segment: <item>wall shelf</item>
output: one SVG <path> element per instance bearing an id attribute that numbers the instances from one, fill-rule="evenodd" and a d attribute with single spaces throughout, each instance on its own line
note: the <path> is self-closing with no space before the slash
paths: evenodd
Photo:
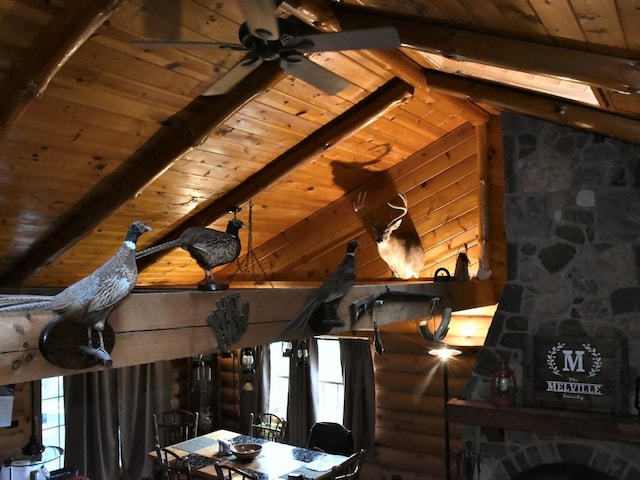
<path id="1" fill-rule="evenodd" d="M 517 430 L 557 435 L 609 440 L 629 443 L 640 444 L 640 417 L 624 416 L 616 416 L 607 414 L 538 408 L 521 407 L 517 406 L 505 408 L 497 407 L 488 402 L 450 399 L 446 407 L 446 418 L 451 422 L 505 429 Z"/>

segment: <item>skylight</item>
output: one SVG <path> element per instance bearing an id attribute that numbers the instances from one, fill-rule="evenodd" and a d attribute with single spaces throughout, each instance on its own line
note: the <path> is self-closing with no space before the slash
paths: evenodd
<path id="1" fill-rule="evenodd" d="M 516 87 L 552 95 L 587 104 L 598 106 L 599 103 L 593 91 L 589 85 L 574 81 L 552 76 L 518 71 L 474 62 L 457 60 L 446 58 L 438 54 L 429 53 L 415 50 L 415 52 L 425 59 L 430 65 L 437 69 L 445 72 L 474 77 L 510 85 Z"/>

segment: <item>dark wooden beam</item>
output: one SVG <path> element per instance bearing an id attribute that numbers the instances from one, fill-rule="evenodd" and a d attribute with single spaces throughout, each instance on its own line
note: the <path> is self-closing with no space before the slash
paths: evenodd
<path id="1" fill-rule="evenodd" d="M 412 87 L 399 79 L 393 79 L 342 114 L 320 128 L 218 199 L 168 232 L 155 242 L 159 244 L 177 238 L 186 227 L 208 225 L 219 219 L 227 213 L 230 206 L 243 204 L 260 192 L 269 187 L 299 166 L 324 152 L 344 139 L 353 135 L 359 130 L 405 101 L 412 93 Z M 143 270 L 169 252 L 163 251 L 140 259 L 138 265 L 139 270 Z"/>
<path id="2" fill-rule="evenodd" d="M 271 87 L 286 75 L 275 62 L 263 62 L 253 74 L 245 79 L 224 96 L 197 97 L 183 109 L 166 120 L 155 134 L 115 171 L 103 179 L 72 209 L 59 218 L 29 249 L 13 266 L 0 277 L 0 285 L 8 286 L 20 284 L 36 271 L 83 237 L 111 213 L 128 201 L 139 191 L 161 174 L 192 147 L 203 142 L 212 130 L 223 123 L 240 108 L 253 98 Z"/>
<path id="3" fill-rule="evenodd" d="M 420 22 L 364 13 L 355 9 L 338 9 L 336 14 L 344 30 L 385 26 L 393 26 L 398 29 L 403 46 L 433 53 L 437 53 L 451 59 L 471 61 L 529 72 L 558 76 L 625 93 L 640 93 L 640 68 L 636 60 L 585 51 L 480 33 Z"/>
<path id="4" fill-rule="evenodd" d="M 426 70 L 425 75 L 431 88 L 445 93 L 474 101 L 483 102 L 504 110 L 520 113 L 558 123 L 599 133 L 633 143 L 639 143 L 640 121 L 631 118 L 592 108 L 562 99 L 530 92 L 510 87 L 501 86 L 497 84 Z"/>
<path id="5" fill-rule="evenodd" d="M 0 84 L 0 136 L 6 133 L 33 101 L 41 97 L 54 76 L 77 50 L 109 17 L 123 6 L 126 0 L 96 0 L 77 2 L 64 2 L 64 5 L 44 29 L 31 47 L 7 74 Z"/>

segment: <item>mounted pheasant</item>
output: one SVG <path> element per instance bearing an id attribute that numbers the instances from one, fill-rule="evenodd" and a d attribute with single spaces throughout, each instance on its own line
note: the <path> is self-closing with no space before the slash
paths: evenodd
<path id="1" fill-rule="evenodd" d="M 197 285 L 200 290 L 222 290 L 228 288 L 228 285 L 214 282 L 213 269 L 218 266 L 232 262 L 239 256 L 241 249 L 241 242 L 239 236 L 239 230 L 245 226 L 241 220 L 234 218 L 228 222 L 226 233 L 216 230 L 200 226 L 186 228 L 177 239 L 147 248 L 137 253 L 136 260 L 164 250 L 180 247 L 189 253 L 204 272 L 205 278 Z"/>
<path id="2" fill-rule="evenodd" d="M 99 338 L 99 350 L 102 354 L 103 363 L 110 365 L 110 358 L 105 349 L 102 333 L 110 312 L 129 295 L 136 285 L 138 273 L 135 257 L 135 251 L 138 238 L 144 233 L 153 229 L 140 220 L 130 225 L 124 242 L 115 255 L 88 276 L 71 285 L 54 296 L 39 296 L 35 295 L 17 296 L 0 296 L 0 303 L 6 304 L 0 307 L 0 312 L 9 312 L 47 310 L 51 310 L 56 314 L 49 323 L 65 320 L 70 320 L 87 326 L 89 348 L 93 350 L 92 339 L 92 330 L 97 331 Z"/>
<path id="3" fill-rule="evenodd" d="M 349 292 L 356 280 L 355 252 L 359 244 L 358 240 L 353 240 L 348 243 L 346 257 L 309 298 L 302 309 L 280 334 L 279 338 L 286 340 L 296 338 L 303 338 L 308 325 L 315 334 L 327 334 L 332 328 L 344 326 L 344 322 L 337 316 L 337 309 L 344 296 Z"/>

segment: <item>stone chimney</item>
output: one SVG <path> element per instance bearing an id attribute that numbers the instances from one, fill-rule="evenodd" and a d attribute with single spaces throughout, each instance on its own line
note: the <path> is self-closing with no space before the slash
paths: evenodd
<path id="1" fill-rule="evenodd" d="M 635 403 L 635 380 L 640 374 L 640 146 L 519 115 L 507 113 L 502 115 L 506 188 L 504 200 L 508 279 L 487 337 L 467 386 L 465 399 L 489 402 L 491 398 L 490 385 L 492 370 L 505 358 L 517 379 L 517 405 L 510 410 L 515 418 L 523 407 L 585 412 L 584 435 L 572 436 L 560 431 L 555 434 L 467 425 L 464 436 L 472 452 L 481 454 L 481 478 L 497 480 L 552 478 L 549 471 L 539 476 L 525 474 L 558 464 L 593 472 L 593 477 L 580 473 L 566 478 L 640 479 L 640 439 L 619 441 L 599 438 L 598 431 L 590 431 L 589 415 L 610 417 L 621 423 L 639 421 Z M 607 396 L 592 396 L 582 401 L 539 391 L 539 385 L 534 383 L 539 360 L 534 348 L 539 338 L 552 339 L 554 345 L 563 345 L 575 338 L 615 342 L 616 347 L 610 352 L 620 364 L 610 365 L 612 374 L 605 377 Z M 602 373 L 604 367 L 597 357 L 601 355 L 591 343 L 581 340 L 588 347 L 585 360 L 590 362 L 592 376 Z M 552 354 L 563 348 L 547 349 L 547 366 L 555 367 L 556 361 Z"/>

